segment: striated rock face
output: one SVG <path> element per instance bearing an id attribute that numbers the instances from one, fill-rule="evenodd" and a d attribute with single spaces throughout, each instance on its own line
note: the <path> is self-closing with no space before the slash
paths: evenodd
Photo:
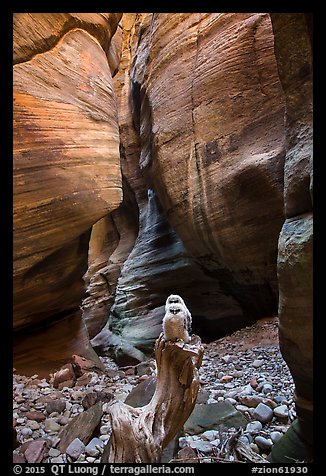
<path id="1" fill-rule="evenodd" d="M 159 14 L 124 14 L 122 21 L 123 32 L 121 64 L 114 80 L 119 102 L 122 172 L 134 194 L 139 211 L 139 232 L 135 245 L 121 269 L 107 329 L 141 349 L 149 349 L 160 331 L 165 299 L 172 292 L 182 295 L 193 315 L 194 331 L 207 338 L 213 338 L 253 321 L 258 317 L 276 313 L 278 294 L 276 266 L 278 237 L 284 218 L 283 205 L 284 133 L 284 100 L 273 49 L 273 35 L 269 14 Z"/>
<path id="2" fill-rule="evenodd" d="M 312 14 L 271 14 L 275 39 L 275 51 L 280 76 L 286 99 L 286 147 L 284 201 L 286 218 L 280 234 L 278 260 L 279 296 L 279 334 L 281 351 L 291 371 L 296 387 L 296 403 L 300 435 L 306 444 L 308 455 L 312 455 L 313 387 L 313 293 L 312 264 L 313 242 L 312 183 L 312 143 L 313 139 L 312 118 Z"/>
<path id="3" fill-rule="evenodd" d="M 142 86 L 143 97 L 140 115 L 143 129 L 151 128 L 152 153 L 147 153 L 145 133 L 141 133 L 144 143 L 140 160 L 141 166 L 151 178 L 170 222 L 190 253 L 196 257 L 202 268 L 224 286 L 225 292 L 231 295 L 250 312 L 272 311 L 277 295 L 277 283 L 275 265 L 277 239 L 283 219 L 283 123 L 284 105 L 273 50 L 273 38 L 269 16 L 244 14 L 178 14 L 174 15 L 158 14 L 153 20 L 149 40 L 146 76 Z M 141 69 L 142 59 L 136 58 L 134 69 Z M 151 118 L 146 112 L 146 102 Z"/>
<path id="4" fill-rule="evenodd" d="M 46 320 L 57 321 L 61 326 L 62 318 L 80 314 L 78 309 L 84 290 L 83 275 L 87 268 L 88 241 L 92 225 L 105 215 L 119 206 L 122 197 L 119 157 L 119 136 L 115 95 L 107 55 L 111 37 L 122 14 L 15 14 L 14 21 L 14 258 L 14 328 L 19 329 L 42 323 Z M 83 325 L 68 329 L 64 324 L 61 330 L 64 336 L 59 348 L 68 350 L 69 346 L 87 352 L 88 339 Z M 48 339 L 34 346 L 48 346 Z M 58 352 L 62 360 L 68 356 Z M 40 360 L 40 354 L 35 354 L 35 360 Z M 55 361 L 55 355 L 49 358 Z"/>

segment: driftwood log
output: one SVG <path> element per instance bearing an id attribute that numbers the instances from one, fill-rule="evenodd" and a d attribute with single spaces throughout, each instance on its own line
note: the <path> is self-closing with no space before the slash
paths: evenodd
<path id="1" fill-rule="evenodd" d="M 118 463 L 159 463 L 163 450 L 182 428 L 194 408 L 199 388 L 199 381 L 198 370 L 201 366 L 204 350 L 199 337 L 193 334 L 190 343 L 165 341 L 162 333 L 155 343 L 155 356 L 157 368 L 157 382 L 154 394 L 150 402 L 145 406 L 138 408 L 134 408 L 124 403 L 116 401 L 111 403 L 110 414 L 112 429 L 111 439 L 102 456 L 101 462 Z"/>

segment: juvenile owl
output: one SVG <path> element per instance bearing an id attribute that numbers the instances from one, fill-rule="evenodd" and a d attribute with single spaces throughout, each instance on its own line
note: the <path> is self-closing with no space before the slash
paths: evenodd
<path id="1" fill-rule="evenodd" d="M 184 300 L 178 295 L 171 294 L 167 299 L 166 301 L 165 310 L 167 312 L 169 305 L 173 304 L 177 304 L 183 307 L 185 311 L 187 318 L 187 329 L 188 333 L 191 333 L 192 329 L 192 317 L 190 312 L 185 304 Z"/>
<path id="2" fill-rule="evenodd" d="M 183 341 L 186 343 L 190 341 L 190 337 L 188 331 L 188 318 L 184 307 L 179 304 L 169 304 L 166 311 L 165 315 L 163 319 L 163 331 L 165 340 L 174 342 L 179 341 Z"/>

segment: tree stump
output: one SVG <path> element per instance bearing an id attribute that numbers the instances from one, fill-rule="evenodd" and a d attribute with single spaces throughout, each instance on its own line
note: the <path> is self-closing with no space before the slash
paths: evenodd
<path id="1" fill-rule="evenodd" d="M 198 370 L 201 366 L 204 349 L 198 336 L 193 335 L 189 343 L 165 341 L 162 333 L 155 343 L 155 354 L 157 369 L 157 382 L 155 392 L 151 400 L 146 406 L 139 408 L 134 408 L 124 403 L 116 401 L 112 402 L 110 410 L 110 416 L 112 428 L 112 433 L 110 441 L 102 456 L 101 462 L 118 463 L 160 463 L 162 451 L 181 429 L 194 408 L 199 388 L 199 374 Z"/>

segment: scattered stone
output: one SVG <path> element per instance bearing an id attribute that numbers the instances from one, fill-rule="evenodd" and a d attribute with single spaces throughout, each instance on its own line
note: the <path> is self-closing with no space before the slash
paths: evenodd
<path id="1" fill-rule="evenodd" d="M 282 405 L 275 408 L 274 409 L 274 414 L 276 418 L 282 421 L 286 421 L 288 420 L 289 412 L 288 408 L 286 405 Z"/>
<path id="2" fill-rule="evenodd" d="M 60 451 L 55 448 L 50 448 L 48 455 L 48 456 L 52 458 L 53 457 L 58 457 L 60 455 Z"/>
<path id="3" fill-rule="evenodd" d="M 110 426 L 108 425 L 102 425 L 100 428 L 100 433 L 101 435 L 106 434 L 108 434 L 110 431 Z"/>
<path id="4" fill-rule="evenodd" d="M 62 463 L 66 463 L 66 462 L 63 455 L 61 455 L 57 457 L 51 459 L 51 463 L 56 463 L 56 464 L 60 463 L 58 464 Z"/>
<path id="5" fill-rule="evenodd" d="M 13 449 L 17 448 L 19 445 L 18 434 L 16 429 L 14 425 L 13 430 Z"/>
<path id="6" fill-rule="evenodd" d="M 250 384 L 249 384 L 242 388 L 242 389 L 239 394 L 239 396 L 250 395 L 253 393 L 253 389 Z"/>
<path id="7" fill-rule="evenodd" d="M 54 374 L 53 383 L 53 387 L 56 388 L 63 388 L 63 386 L 62 385 L 68 383 L 66 382 L 71 382 L 75 383 L 76 379 L 76 377 L 72 364 L 67 364 L 64 366 Z M 69 387 L 71 385 L 64 385 Z"/>
<path id="8" fill-rule="evenodd" d="M 270 435 L 271 439 L 274 442 L 272 443 L 276 443 L 281 437 L 282 439 L 283 434 L 281 432 L 277 431 L 272 431 Z"/>
<path id="9" fill-rule="evenodd" d="M 51 463 L 66 463 L 65 459 L 63 455 L 61 455 L 59 456 L 51 459 Z"/>
<path id="10" fill-rule="evenodd" d="M 231 375 L 235 378 L 239 378 L 243 376 L 244 372 L 238 369 L 234 371 L 233 371 Z"/>
<path id="11" fill-rule="evenodd" d="M 147 361 L 148 362 L 142 362 L 136 365 L 135 368 L 135 374 L 139 376 L 147 375 L 151 375 L 152 373 L 152 364 L 151 363 Z"/>
<path id="12" fill-rule="evenodd" d="M 272 385 L 268 383 L 267 383 L 263 385 L 262 390 L 263 393 L 266 394 L 270 393 L 273 389 Z"/>
<path id="13" fill-rule="evenodd" d="M 98 396 L 96 391 L 90 391 L 84 396 L 81 402 L 83 407 L 87 410 L 89 408 L 94 405 L 97 401 Z"/>
<path id="14" fill-rule="evenodd" d="M 250 443 L 250 446 L 253 451 L 258 454 L 260 453 L 259 448 L 255 443 Z"/>
<path id="15" fill-rule="evenodd" d="M 249 410 L 249 408 L 248 407 L 244 405 L 238 404 L 237 406 L 236 404 L 236 408 L 239 412 L 243 413 Z"/>
<path id="16" fill-rule="evenodd" d="M 228 355 L 228 354 L 224 356 L 220 359 L 225 363 L 227 364 L 233 361 L 231 360 L 234 360 L 234 356 Z"/>
<path id="17" fill-rule="evenodd" d="M 125 375 L 129 376 L 131 375 L 135 375 L 135 368 L 133 367 L 128 367 L 125 371 Z"/>
<path id="18" fill-rule="evenodd" d="M 99 447 L 103 448 L 104 444 L 104 443 L 101 439 L 97 438 L 93 438 L 87 445 L 85 448 L 85 452 L 90 456 L 98 456 L 100 452 L 100 450 L 96 447 L 100 446 Z"/>
<path id="19" fill-rule="evenodd" d="M 233 405 L 226 401 L 210 404 L 196 404 L 192 413 L 185 423 L 184 428 L 185 432 L 191 435 L 201 433 L 206 429 L 215 429 L 222 424 L 228 428 L 233 427 L 237 428 L 246 426 L 247 421 L 244 416 L 233 407 Z"/>
<path id="20" fill-rule="evenodd" d="M 73 356 L 72 354 L 72 359 L 75 371 L 77 377 L 81 376 L 84 373 L 91 370 L 97 370 L 105 371 L 105 368 L 103 364 L 99 359 L 96 361 L 91 360 L 79 355 L 74 354 Z"/>
<path id="21" fill-rule="evenodd" d="M 141 407 L 149 403 L 155 391 L 156 385 L 156 379 L 155 375 L 150 377 L 133 388 L 125 400 L 125 403 L 133 407 Z"/>
<path id="22" fill-rule="evenodd" d="M 258 396 L 252 395 L 240 395 L 238 398 L 239 402 L 242 404 L 247 406 L 248 407 L 253 408 L 257 407 L 258 404 L 262 402 L 262 398 Z"/>
<path id="23" fill-rule="evenodd" d="M 204 453 L 210 453 L 212 449 L 212 445 L 208 441 L 198 440 L 196 441 L 194 441 L 190 442 L 190 447 Z"/>
<path id="24" fill-rule="evenodd" d="M 202 390 L 202 388 L 198 393 L 196 403 L 200 404 L 207 403 L 208 400 L 210 396 L 210 392 L 206 390 Z"/>
<path id="25" fill-rule="evenodd" d="M 91 382 L 92 378 L 92 374 L 88 373 L 83 374 L 85 375 L 80 376 L 77 380 L 75 384 L 76 388 L 78 386 L 86 386 Z"/>
<path id="26" fill-rule="evenodd" d="M 61 427 L 54 419 L 50 418 L 49 418 L 45 420 L 44 425 L 45 431 L 49 433 L 55 433 L 59 431 L 60 431 Z"/>
<path id="27" fill-rule="evenodd" d="M 258 368 L 262 366 L 264 364 L 264 360 L 257 359 L 253 361 L 252 365 L 254 368 Z"/>
<path id="28" fill-rule="evenodd" d="M 21 433 L 21 435 L 25 437 L 33 435 L 31 434 L 33 433 L 31 428 L 23 428 L 20 433 Z"/>
<path id="29" fill-rule="evenodd" d="M 40 463 L 47 457 L 49 449 L 49 443 L 47 440 L 41 439 L 40 440 L 36 440 L 28 442 L 29 443 L 24 453 L 25 458 L 28 463 Z"/>
<path id="30" fill-rule="evenodd" d="M 252 388 L 255 389 L 258 387 L 258 383 L 256 379 L 257 378 L 252 378 L 249 383 Z"/>
<path id="31" fill-rule="evenodd" d="M 260 436 L 256 436 L 255 441 L 255 442 L 258 446 L 260 448 L 263 450 L 269 450 L 273 446 L 273 442 L 271 440 L 264 438 L 266 437 Z"/>
<path id="32" fill-rule="evenodd" d="M 189 446 L 187 446 L 178 451 L 176 462 L 181 463 L 194 463 L 199 462 L 199 460 L 197 456 L 197 454 L 194 450 L 194 449 Z"/>
<path id="33" fill-rule="evenodd" d="M 31 420 L 27 422 L 27 426 L 32 430 L 34 430 L 34 431 L 39 429 L 40 427 L 40 425 L 37 421 Z"/>
<path id="34" fill-rule="evenodd" d="M 273 417 L 273 410 L 268 406 L 263 403 L 260 403 L 255 409 L 253 413 L 253 417 L 263 423 L 265 423 L 271 421 Z"/>
<path id="35" fill-rule="evenodd" d="M 83 369 L 73 364 L 74 378 L 60 383 L 56 390 L 53 386 L 54 375 L 50 375 L 50 383 L 42 379 L 14 375 L 14 392 L 13 417 L 20 438 L 17 458 L 25 461 L 24 454 L 30 443 L 44 438 L 48 434 L 52 446 L 45 462 L 62 464 L 67 462 L 93 464 L 100 462 L 101 453 L 110 439 L 111 429 L 109 418 L 111 399 L 117 396 L 122 400 L 131 398 L 136 384 L 143 375 L 145 380 L 140 385 L 139 401 L 132 406 L 142 406 L 149 402 L 155 390 L 156 381 L 154 361 L 141 363 L 140 366 L 126 367 L 119 370 L 110 357 L 100 357 L 105 366 L 105 371 L 100 374 L 88 369 Z M 270 453 L 270 448 L 262 449 L 251 439 L 260 436 L 273 443 L 279 439 L 286 433 L 295 414 L 294 389 L 293 380 L 276 344 L 269 347 L 246 347 L 247 340 L 228 342 L 234 336 L 228 336 L 207 345 L 199 377 L 202 384 L 197 397 L 196 405 L 208 407 L 224 404 L 231 405 L 237 417 L 243 417 L 245 432 L 237 439 L 244 453 L 239 457 L 250 462 L 253 453 L 263 460 L 259 453 Z M 192 457 L 191 462 L 217 462 L 212 456 L 218 456 L 222 443 L 232 436 L 235 430 L 222 423 L 197 428 L 199 436 L 195 434 L 178 439 L 179 448 L 184 447 L 186 455 L 188 450 Z M 102 400 L 102 415 L 97 425 L 84 442 L 80 434 L 71 435 L 88 446 L 96 434 L 99 446 L 94 445 L 94 455 L 88 454 L 85 449 L 75 460 L 59 447 L 60 439 L 73 420 L 85 413 Z M 254 413 L 261 403 L 272 409 L 285 405 L 288 410 L 287 418 L 277 417 L 271 422 L 259 421 Z M 47 431 L 45 426 L 60 425 L 60 431 Z M 260 360 L 264 363 L 255 371 L 251 364 L 256 360 Z M 199 450 L 203 442 L 212 448 L 207 453 Z M 175 459 L 175 446 L 167 462 L 182 461 Z M 237 332 L 241 335 L 251 331 L 251 327 Z M 59 401 L 63 402 L 62 408 L 51 407 Z M 83 425 L 78 420 L 75 426 L 80 431 Z M 151 392 L 144 386 L 152 383 Z M 32 420 L 33 412 L 39 416 Z M 189 447 L 190 442 L 199 449 Z M 90 393 L 95 397 L 91 403 Z M 232 453 L 225 458 L 230 461 Z M 106 395 L 99 399 L 101 393 Z M 244 350 L 239 346 L 244 344 Z M 252 339 L 257 339 L 256 334 Z"/>
<path id="36" fill-rule="evenodd" d="M 212 441 L 219 437 L 219 432 L 216 430 L 208 430 L 203 433 L 202 433 L 201 437 L 205 440 Z"/>
<path id="37" fill-rule="evenodd" d="M 234 377 L 230 375 L 224 375 L 220 380 L 221 383 L 228 383 L 232 381 Z"/>
<path id="38" fill-rule="evenodd" d="M 39 422 L 43 421 L 47 418 L 46 417 L 44 414 L 44 413 L 36 411 L 29 411 L 25 413 L 25 415 L 27 419 L 32 420 Z"/>
<path id="39" fill-rule="evenodd" d="M 74 417 L 62 431 L 59 435 L 61 439 L 58 448 L 62 453 L 66 452 L 67 447 L 73 440 L 77 438 L 81 440 L 85 446 L 89 442 L 94 432 L 95 428 L 99 425 L 103 412 L 102 407 L 102 403 L 98 402 L 87 410 Z"/>
<path id="40" fill-rule="evenodd" d="M 277 425 L 274 427 L 274 431 L 278 431 L 282 433 L 286 433 L 288 429 L 288 427 L 286 426 L 281 425 Z"/>
<path id="41" fill-rule="evenodd" d="M 71 388 L 74 387 L 75 383 L 75 380 L 66 380 L 68 381 L 64 381 L 60 383 L 59 383 L 57 388 L 61 390 L 63 390 L 67 388 Z"/>
<path id="42" fill-rule="evenodd" d="M 13 463 L 16 464 L 26 463 L 26 459 L 25 459 L 24 455 L 23 455 L 19 453 L 13 452 Z"/>
<path id="43" fill-rule="evenodd" d="M 59 418 L 58 416 L 57 422 L 61 425 L 63 426 L 69 423 L 69 418 L 64 416 L 60 416 Z"/>
<path id="44" fill-rule="evenodd" d="M 264 398 L 261 402 L 268 406 L 272 409 L 273 409 L 278 406 L 277 405 L 272 399 L 268 398 Z"/>
<path id="45" fill-rule="evenodd" d="M 66 449 L 66 454 L 72 458 L 76 460 L 84 451 L 85 450 L 85 446 L 83 442 L 78 438 L 75 438 L 68 446 Z"/>
<path id="46" fill-rule="evenodd" d="M 279 405 L 283 403 L 287 402 L 287 397 L 283 395 L 276 395 L 278 396 L 274 396 L 274 401 Z"/>
<path id="47" fill-rule="evenodd" d="M 237 400 L 233 399 L 235 398 L 228 397 L 224 399 L 226 400 L 224 401 L 226 401 L 232 404 L 233 405 L 237 404 Z"/>

